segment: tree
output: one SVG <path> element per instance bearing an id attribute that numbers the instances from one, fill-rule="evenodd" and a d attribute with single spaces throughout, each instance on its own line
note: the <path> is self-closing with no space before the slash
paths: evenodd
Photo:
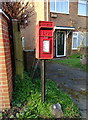
<path id="1" fill-rule="evenodd" d="M 11 24 L 12 23 L 12 30 L 11 28 L 12 32 L 13 40 L 10 41 L 13 41 L 13 48 L 11 49 L 14 49 L 14 56 L 13 54 L 14 60 L 15 74 L 18 75 L 20 75 L 23 79 L 23 73 L 24 69 L 23 62 L 23 53 L 22 46 L 21 37 L 21 33 L 19 27 L 19 23 L 21 27 L 26 27 L 28 25 L 29 21 L 28 21 L 30 16 L 29 16 L 30 14 L 33 10 L 30 6 L 31 2 L 22 2 L 22 0 L 18 1 L 20 2 L 2 2 L 2 10 L 8 15 L 10 19 L 9 23 Z M 14 21 L 11 20 L 14 19 L 18 20 L 16 21 L 12 20 Z M 30 10 L 29 8 L 30 7 Z"/>
<path id="2" fill-rule="evenodd" d="M 31 2 L 22 2 L 22 0 L 18 1 L 20 2 L 2 2 L 2 8 L 5 13 L 10 16 L 11 19 L 17 19 L 19 22 L 21 26 L 22 27 L 26 27 L 28 25 L 29 21 L 28 22 L 29 14 L 34 10 L 32 9 L 28 10 L 29 6 L 30 6 Z"/>

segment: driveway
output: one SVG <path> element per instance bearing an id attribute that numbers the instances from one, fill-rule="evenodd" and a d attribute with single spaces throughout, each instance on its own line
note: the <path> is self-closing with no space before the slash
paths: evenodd
<path id="1" fill-rule="evenodd" d="M 78 69 L 69 67 L 64 65 L 52 63 L 53 62 L 47 62 L 46 65 L 46 76 L 48 79 L 52 79 L 53 81 L 57 82 L 58 87 L 62 90 L 68 93 L 69 95 L 78 106 L 80 110 L 80 112 L 82 116 L 82 118 L 86 118 L 88 119 L 87 107 L 88 105 L 87 99 L 88 97 L 88 93 L 87 84 L 88 86 L 87 75 L 88 75 L 87 72 L 82 71 Z"/>

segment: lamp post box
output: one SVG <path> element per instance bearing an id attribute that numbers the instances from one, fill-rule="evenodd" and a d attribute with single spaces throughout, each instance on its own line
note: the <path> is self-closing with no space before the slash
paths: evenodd
<path id="1" fill-rule="evenodd" d="M 53 38 L 54 24 L 53 22 L 49 21 L 39 21 L 38 25 L 36 27 L 36 57 L 37 59 L 41 59 L 41 79 L 42 91 L 41 89 L 42 93 L 42 100 L 44 103 L 45 99 L 45 60 L 48 59 L 52 59 L 53 57 L 53 42 L 54 44 L 53 40 L 54 42 Z"/>
<path id="2" fill-rule="evenodd" d="M 54 23 L 50 21 L 39 21 L 39 22 L 36 28 L 36 58 L 39 59 L 52 59 L 53 57 L 53 34 L 54 28 L 53 30 L 54 26 Z"/>

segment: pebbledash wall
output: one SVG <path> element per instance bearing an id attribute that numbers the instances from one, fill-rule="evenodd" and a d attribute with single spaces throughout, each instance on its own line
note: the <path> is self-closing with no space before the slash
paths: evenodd
<path id="1" fill-rule="evenodd" d="M 8 21 L 9 19 L 4 12 L 0 9 L 0 111 L 4 110 L 5 109 L 9 109 L 10 107 L 10 102 L 12 94 L 12 73 L 11 58 L 10 43 L 8 29 Z"/>

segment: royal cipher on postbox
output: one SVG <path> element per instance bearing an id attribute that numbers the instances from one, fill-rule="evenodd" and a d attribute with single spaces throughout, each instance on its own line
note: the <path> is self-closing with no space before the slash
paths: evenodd
<path id="1" fill-rule="evenodd" d="M 36 58 L 39 59 L 52 59 L 53 57 L 53 40 L 54 42 L 53 37 L 54 27 L 54 23 L 50 21 L 39 21 L 38 25 L 36 27 Z"/>

